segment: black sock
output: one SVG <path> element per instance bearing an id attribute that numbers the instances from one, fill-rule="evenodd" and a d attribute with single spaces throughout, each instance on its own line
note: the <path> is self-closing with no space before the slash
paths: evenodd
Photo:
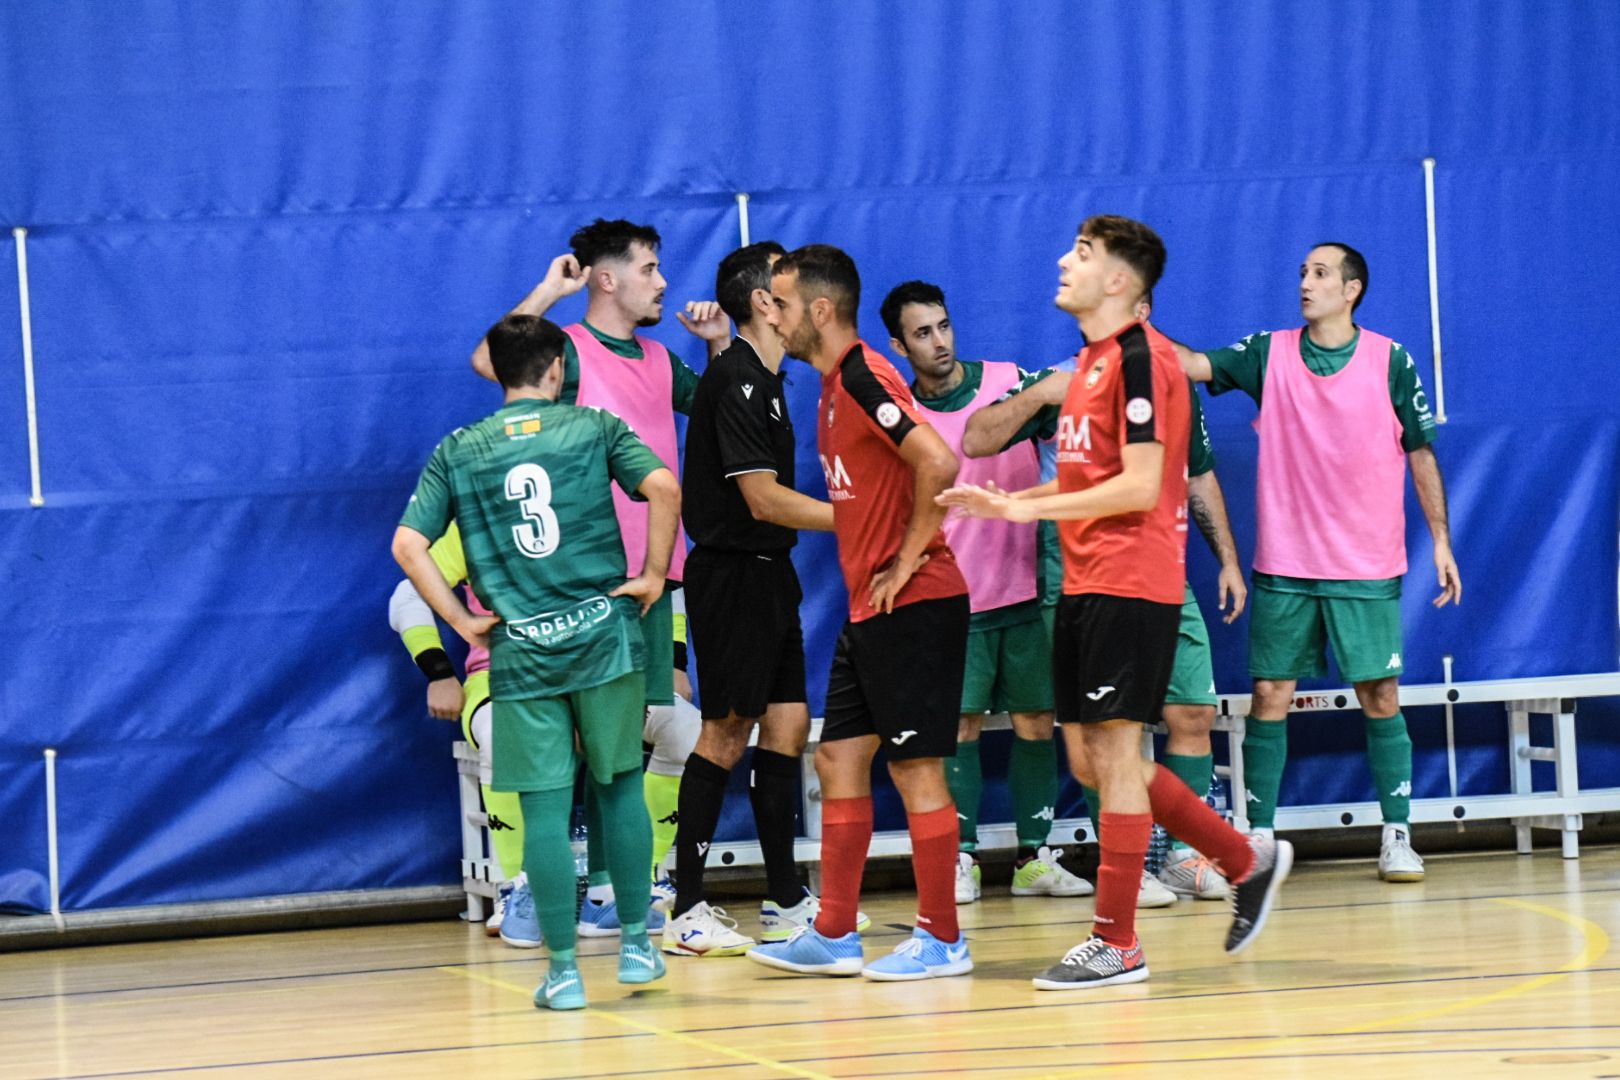
<path id="1" fill-rule="evenodd" d="M 675 881 L 677 892 L 672 915 L 678 917 L 705 900 L 703 876 L 706 856 L 718 825 L 729 777 L 729 770 L 700 756 L 694 751 L 686 761 L 678 796 Z"/>
<path id="2" fill-rule="evenodd" d="M 1033 847 L 1021 847 L 1018 849 L 1015 861 L 1015 866 L 1021 866 L 1038 856 L 1038 849 Z"/>
<path id="3" fill-rule="evenodd" d="M 752 758 L 750 778 L 750 798 L 766 873 L 768 898 L 784 908 L 802 900 L 803 893 L 794 856 L 796 821 L 799 805 L 800 759 L 756 747 Z"/>

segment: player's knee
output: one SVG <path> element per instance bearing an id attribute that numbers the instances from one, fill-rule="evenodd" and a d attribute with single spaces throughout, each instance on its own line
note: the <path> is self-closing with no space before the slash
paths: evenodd
<path id="1" fill-rule="evenodd" d="M 1174 753 L 1207 752 L 1208 739 L 1214 725 L 1217 710 L 1212 706 L 1188 705 L 1166 705 L 1163 710 L 1163 716 L 1169 730 L 1169 742 L 1168 751 Z M 1190 751 L 1178 748 L 1176 743 L 1201 743 L 1206 749 Z"/>
<path id="2" fill-rule="evenodd" d="M 1356 683 L 1354 688 L 1363 710 L 1369 717 L 1389 717 L 1399 710 L 1398 680 L 1394 677 Z"/>
<path id="3" fill-rule="evenodd" d="M 1293 696 L 1296 683 L 1292 680 L 1283 681 L 1256 679 L 1254 685 L 1254 690 L 1251 708 L 1253 715 L 1260 719 L 1277 720 L 1286 718 Z"/>
<path id="4" fill-rule="evenodd" d="M 957 739 L 958 743 L 977 741 L 980 737 L 984 715 L 973 713 L 965 713 L 960 716 Z"/>
<path id="5" fill-rule="evenodd" d="M 1029 740 L 1045 740 L 1054 738 L 1055 718 L 1051 711 L 1030 713 L 1022 712 L 1010 714 L 1011 720 L 1015 735 L 1019 738 Z"/>

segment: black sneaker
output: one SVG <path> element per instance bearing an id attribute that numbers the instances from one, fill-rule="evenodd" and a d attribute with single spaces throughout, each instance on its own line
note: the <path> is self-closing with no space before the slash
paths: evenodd
<path id="1" fill-rule="evenodd" d="M 1232 884 L 1233 920 L 1226 939 L 1225 952 L 1234 955 L 1244 950 L 1262 930 L 1280 887 L 1287 878 L 1293 864 L 1293 849 L 1290 843 L 1267 835 L 1255 833 L 1247 837 L 1255 858 L 1254 868 L 1242 882 Z"/>
<path id="2" fill-rule="evenodd" d="M 1134 940 L 1130 949 L 1123 949 L 1094 936 L 1070 950 L 1063 959 L 1032 980 L 1036 988 L 1046 990 L 1082 989 L 1138 982 L 1148 978 L 1149 972 L 1139 940 Z"/>

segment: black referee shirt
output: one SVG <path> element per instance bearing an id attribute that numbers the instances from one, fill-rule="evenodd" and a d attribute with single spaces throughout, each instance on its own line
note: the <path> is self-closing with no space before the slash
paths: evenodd
<path id="1" fill-rule="evenodd" d="M 797 530 L 754 519 L 734 477 L 751 472 L 772 472 L 783 486 L 794 487 L 795 443 L 780 373 L 772 374 L 746 340 L 737 335 L 730 346 L 710 361 L 696 388 L 688 421 L 683 478 L 683 521 L 695 545 L 726 551 L 780 552 L 796 544 Z"/>

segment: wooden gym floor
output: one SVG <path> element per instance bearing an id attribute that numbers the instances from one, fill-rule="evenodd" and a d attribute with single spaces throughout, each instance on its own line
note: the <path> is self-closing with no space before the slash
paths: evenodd
<path id="1" fill-rule="evenodd" d="M 633 993 L 614 982 L 613 940 L 581 944 L 592 1009 L 553 1015 L 529 1004 L 544 961 L 483 936 L 480 927 L 446 922 L 57 950 L 0 957 L 0 1077 L 185 1076 L 319 1077 L 679 1077 L 701 1080 L 772 1078 L 1193 1076 L 1294 1077 L 1620 1077 L 1620 955 L 1611 952 L 1610 936 L 1620 934 L 1620 850 L 1611 846 L 1566 863 L 1551 852 L 1432 857 L 1424 885 L 1382 886 L 1366 860 L 1298 866 L 1263 937 L 1240 959 L 1224 957 L 1225 904 L 1188 902 L 1142 915 L 1139 924 L 1154 976 L 1143 984 L 1090 992 L 1036 992 L 1027 980 L 1080 939 L 1092 901 L 1009 897 L 997 890 L 961 912 L 978 968 L 970 977 L 898 985 L 799 977 L 769 971 L 743 959 L 672 959 L 667 979 Z M 900 942 L 912 908 L 904 893 L 868 897 L 870 957 Z"/>

